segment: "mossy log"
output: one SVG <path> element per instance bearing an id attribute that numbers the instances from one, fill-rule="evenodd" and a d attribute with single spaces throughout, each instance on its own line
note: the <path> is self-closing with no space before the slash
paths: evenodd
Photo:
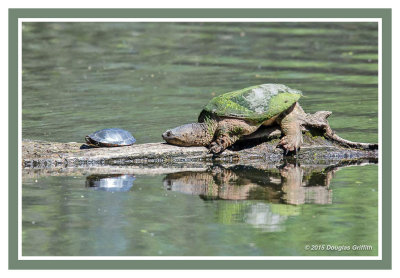
<path id="1" fill-rule="evenodd" d="M 311 164 L 316 163 L 329 164 L 329 161 L 337 162 L 343 160 L 371 159 L 376 161 L 378 157 L 378 149 L 377 144 L 357 143 L 359 145 L 346 145 L 327 136 L 317 129 L 304 129 L 304 142 L 298 154 L 285 154 L 284 150 L 277 147 L 281 133 L 279 127 L 269 127 L 261 129 L 257 132 L 240 140 L 233 146 L 217 156 L 211 154 L 206 147 L 183 147 L 160 143 L 137 144 L 132 146 L 111 148 L 90 148 L 85 144 L 73 142 L 65 143 L 23 140 L 22 145 L 22 167 L 27 168 L 78 167 L 144 165 L 179 165 L 191 163 L 221 162 L 226 163 L 277 163 L 285 159 L 294 159 L 299 163 Z"/>

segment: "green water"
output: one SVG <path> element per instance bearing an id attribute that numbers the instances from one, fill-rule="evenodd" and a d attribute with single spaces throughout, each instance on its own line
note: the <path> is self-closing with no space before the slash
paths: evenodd
<path id="1" fill-rule="evenodd" d="M 307 113 L 327 109 L 333 112 L 329 123 L 340 136 L 353 141 L 378 142 L 378 40 L 376 23 L 23 23 L 23 73 L 22 126 L 23 138 L 65 142 L 83 142 L 84 136 L 98 129 L 116 127 L 127 129 L 136 137 L 138 143 L 161 141 L 161 135 L 166 129 L 196 120 L 199 112 L 211 97 L 228 91 L 264 83 L 281 83 L 303 91 L 304 95 L 300 102 Z M 23 179 L 23 255 L 377 255 L 377 192 L 378 166 L 370 166 L 344 168 L 336 173 L 329 186 L 331 190 L 329 202 L 288 203 L 285 194 L 272 200 L 257 191 L 255 197 L 236 200 L 202 198 L 198 195 L 169 190 L 163 184 L 166 175 L 135 175 L 135 180 L 127 192 L 112 192 L 85 187 L 87 176 L 45 176 Z M 373 251 L 306 251 L 304 245 L 355 245 L 365 244 L 373 246 Z"/>

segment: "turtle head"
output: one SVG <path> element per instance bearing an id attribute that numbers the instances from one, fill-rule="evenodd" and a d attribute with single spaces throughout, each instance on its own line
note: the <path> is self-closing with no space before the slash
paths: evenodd
<path id="1" fill-rule="evenodd" d="M 162 137 L 167 143 L 180 146 L 207 146 L 211 142 L 213 134 L 209 134 L 209 131 L 207 127 L 204 123 L 194 123 L 190 124 L 186 124 L 166 131 L 162 134 Z"/>

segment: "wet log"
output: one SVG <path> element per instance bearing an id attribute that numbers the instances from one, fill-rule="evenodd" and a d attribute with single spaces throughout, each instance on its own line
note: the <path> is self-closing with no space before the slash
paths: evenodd
<path id="1" fill-rule="evenodd" d="M 373 159 L 378 160 L 378 148 L 377 144 L 360 143 L 343 145 L 343 141 L 333 139 L 330 132 L 327 137 L 323 130 L 310 128 L 303 131 L 304 142 L 299 152 L 286 154 L 283 149 L 277 147 L 281 133 L 279 127 L 270 127 L 261 129 L 256 133 L 246 137 L 239 141 L 234 145 L 217 156 L 210 153 L 206 147 L 183 147 L 171 145 L 164 143 L 156 143 L 138 144 L 126 147 L 104 148 L 90 148 L 85 144 L 73 142 L 67 143 L 24 140 L 22 144 L 22 168 L 82 167 L 144 165 L 156 165 L 171 166 L 192 163 L 262 163 L 276 163 L 285 159 L 294 159 L 299 163 L 313 164 L 318 163 L 329 164 L 331 160 L 335 163 L 344 160 Z"/>

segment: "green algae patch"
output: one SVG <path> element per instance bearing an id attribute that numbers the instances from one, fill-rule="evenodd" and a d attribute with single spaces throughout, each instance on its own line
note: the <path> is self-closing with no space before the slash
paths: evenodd
<path id="1" fill-rule="evenodd" d="M 251 90 L 258 87 L 258 86 L 251 87 L 236 91 L 223 94 L 212 99 L 210 101 L 205 107 L 204 110 L 213 113 L 217 114 L 219 116 L 240 116 L 245 117 L 243 116 L 253 113 L 250 109 L 245 106 L 242 100 L 242 96 L 246 91 Z"/>
<path id="2" fill-rule="evenodd" d="M 242 132 L 244 131 L 242 127 L 238 126 L 235 126 L 234 128 L 233 126 L 232 133 L 236 135 L 240 135 L 244 133 Z"/>
<path id="3" fill-rule="evenodd" d="M 261 84 L 263 85 L 254 86 L 221 95 L 214 98 L 205 106 L 204 111 L 223 117 L 230 117 L 241 118 L 259 123 L 269 119 L 279 114 L 287 109 L 296 102 L 303 95 L 300 91 L 292 89 L 282 84 Z"/>
<path id="4" fill-rule="evenodd" d="M 301 96 L 301 94 L 295 94 L 288 92 L 284 92 L 286 93 L 281 93 L 271 98 L 270 102 L 269 102 L 267 114 L 267 119 L 271 118 L 276 115 L 284 111 L 293 105 Z"/>

